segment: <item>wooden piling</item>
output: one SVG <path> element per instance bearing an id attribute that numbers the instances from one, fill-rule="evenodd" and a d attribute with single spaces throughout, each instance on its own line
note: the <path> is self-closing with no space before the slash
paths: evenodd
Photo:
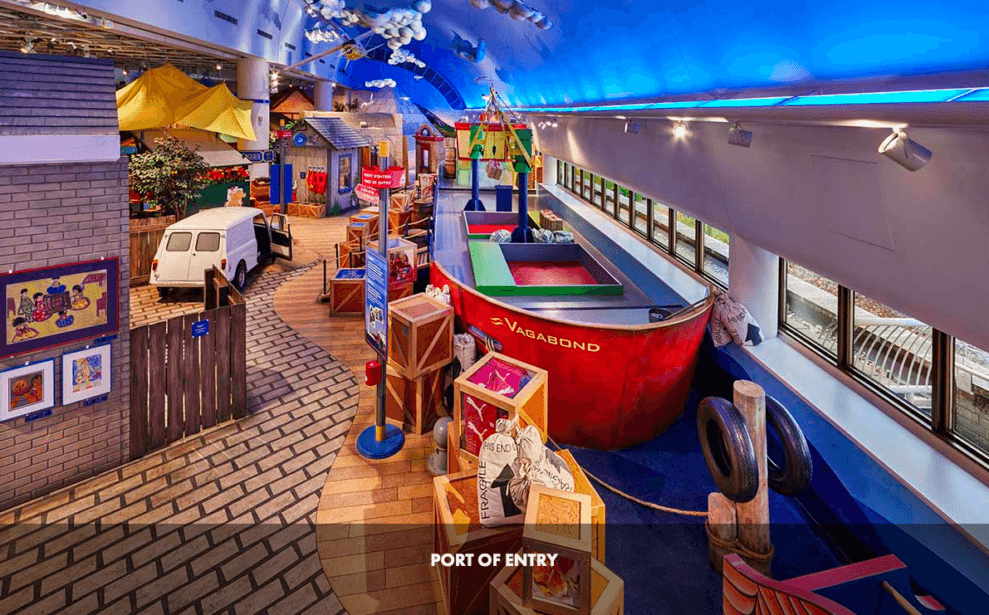
<path id="1" fill-rule="evenodd" d="M 758 571 L 769 577 L 773 549 L 770 536 L 770 523 L 768 503 L 768 469 L 767 460 L 765 391 L 754 382 L 739 380 L 734 383 L 734 404 L 743 416 L 753 445 L 758 466 L 758 493 L 750 502 L 736 504 L 739 543 L 746 550 L 761 557 L 754 558 L 742 553 L 743 558 Z"/>
<path id="2" fill-rule="evenodd" d="M 723 559 L 726 554 L 734 552 L 731 547 L 737 539 L 737 528 L 736 505 L 720 492 L 709 493 L 708 502 L 708 516 L 707 520 L 709 539 L 709 560 L 712 567 L 718 574 L 722 574 Z"/>

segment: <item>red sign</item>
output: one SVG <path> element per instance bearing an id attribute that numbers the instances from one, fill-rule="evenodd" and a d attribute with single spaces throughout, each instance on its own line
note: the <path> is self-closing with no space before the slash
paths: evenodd
<path id="1" fill-rule="evenodd" d="M 373 188 L 392 188 L 392 174 L 387 170 L 382 170 L 369 166 L 365 166 L 362 171 L 362 183 L 367 186 Z"/>
<path id="2" fill-rule="evenodd" d="M 276 133 L 277 138 L 282 139 L 290 139 L 293 135 L 292 131 L 288 130 L 277 130 Z"/>
<path id="3" fill-rule="evenodd" d="M 380 194 L 378 189 L 362 184 L 358 184 L 355 188 L 355 192 L 359 198 L 365 201 L 376 204 L 380 202 Z"/>

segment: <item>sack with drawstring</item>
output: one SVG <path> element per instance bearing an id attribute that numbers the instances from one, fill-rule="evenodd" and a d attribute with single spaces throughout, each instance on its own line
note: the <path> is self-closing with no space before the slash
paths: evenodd
<path id="1" fill-rule="evenodd" d="M 716 348 L 724 346 L 734 341 L 737 345 L 758 345 L 763 339 L 760 326 L 743 305 L 730 299 L 727 293 L 720 293 L 715 299 L 710 320 L 712 339 Z"/>
<path id="2" fill-rule="evenodd" d="M 478 469 L 478 507 L 481 524 L 486 527 L 523 523 L 528 500 L 529 488 L 532 483 L 572 492 L 574 487 L 573 477 L 566 463 L 558 456 L 543 445 L 540 434 L 533 425 L 518 430 L 516 419 L 498 419 L 494 433 L 485 439 L 479 454 Z"/>

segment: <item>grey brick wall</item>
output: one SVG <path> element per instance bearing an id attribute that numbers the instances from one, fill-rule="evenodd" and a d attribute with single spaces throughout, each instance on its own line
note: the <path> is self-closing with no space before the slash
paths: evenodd
<path id="1" fill-rule="evenodd" d="M 120 258 L 119 300 L 120 328 L 112 345 L 112 392 L 107 402 L 86 408 L 80 403 L 61 407 L 60 355 L 86 347 L 85 341 L 45 351 L 0 360 L 0 370 L 56 356 L 56 403 L 51 416 L 28 423 L 22 418 L 0 423 L 0 511 L 117 466 L 126 461 L 129 421 L 129 265 L 128 176 L 126 159 L 111 163 L 0 167 L 0 271 L 21 270 L 112 257 Z"/>

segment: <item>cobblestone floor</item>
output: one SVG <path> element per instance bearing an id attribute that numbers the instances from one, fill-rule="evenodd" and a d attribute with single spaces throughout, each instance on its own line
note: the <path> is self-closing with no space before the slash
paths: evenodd
<path id="1" fill-rule="evenodd" d="M 267 270 L 248 290 L 248 380 L 252 416 L 175 444 L 119 469 L 0 514 L 0 613 L 5 615 L 125 613 L 198 615 L 307 613 L 333 615 L 343 611 L 319 565 L 314 522 L 319 492 L 352 424 L 358 405 L 358 384 L 351 371 L 284 323 L 273 310 L 272 298 L 276 287 L 308 271 L 304 268 L 294 271 Z"/>

